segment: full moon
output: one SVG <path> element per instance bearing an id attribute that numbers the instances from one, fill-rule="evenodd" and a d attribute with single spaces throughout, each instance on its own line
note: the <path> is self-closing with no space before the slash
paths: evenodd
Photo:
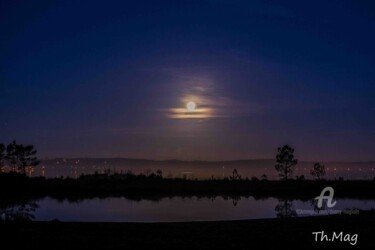
<path id="1" fill-rule="evenodd" d="M 188 102 L 186 106 L 189 112 L 193 112 L 196 108 L 196 104 L 194 102 L 190 101 L 191 102 Z"/>

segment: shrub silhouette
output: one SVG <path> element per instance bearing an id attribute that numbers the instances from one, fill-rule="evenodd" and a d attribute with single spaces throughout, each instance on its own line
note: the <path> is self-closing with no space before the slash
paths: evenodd
<path id="1" fill-rule="evenodd" d="M 232 173 L 232 176 L 229 178 L 232 180 L 241 180 L 242 179 L 241 174 L 240 176 L 237 169 L 234 169 Z"/>

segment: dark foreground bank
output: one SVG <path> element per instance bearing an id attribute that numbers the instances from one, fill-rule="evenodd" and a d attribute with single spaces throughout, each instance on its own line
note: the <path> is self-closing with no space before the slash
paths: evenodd
<path id="1" fill-rule="evenodd" d="M 266 247 L 272 247 L 272 249 L 280 249 L 285 245 L 289 249 L 354 248 L 375 249 L 375 212 L 362 212 L 358 215 L 340 215 L 320 217 L 250 220 L 246 221 L 202 222 L 168 223 L 79 223 L 57 222 L 18 222 L 6 221 L 0 222 L 1 238 L 1 244 L 4 246 L 9 244 L 10 249 L 108 249 L 200 249 L 215 249 L 219 248 L 232 249 L 258 249 Z M 338 238 L 334 241 L 316 242 L 313 233 L 322 231 L 330 238 L 334 232 L 338 233 L 343 232 L 342 243 Z M 357 241 L 355 245 L 350 244 L 351 241 L 344 241 L 348 233 L 352 240 L 354 235 L 358 235 Z"/>

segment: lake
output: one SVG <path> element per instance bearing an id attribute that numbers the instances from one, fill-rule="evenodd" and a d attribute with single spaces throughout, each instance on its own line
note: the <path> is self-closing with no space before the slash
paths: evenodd
<path id="1" fill-rule="evenodd" d="M 314 211 L 310 201 L 293 200 L 287 201 L 280 201 L 275 198 L 270 198 L 257 200 L 252 197 L 242 197 L 236 200 L 217 197 L 213 199 L 192 197 L 188 198 L 176 197 L 171 198 L 163 198 L 157 201 L 146 200 L 136 201 L 123 198 L 88 199 L 77 202 L 73 202 L 66 200 L 60 201 L 50 198 L 44 198 L 35 202 L 38 207 L 34 212 L 35 217 L 34 220 L 47 221 L 56 219 L 62 221 L 108 222 L 167 222 L 200 221 L 237 220 L 269 218 L 277 218 L 277 209 L 282 210 L 287 208 L 296 211 Z M 359 209 L 366 210 L 375 208 L 375 200 L 338 199 L 334 210 L 341 210 L 354 208 Z M 298 214 L 298 216 L 304 216 L 304 214 Z M 321 210 L 320 214 L 324 214 Z"/>

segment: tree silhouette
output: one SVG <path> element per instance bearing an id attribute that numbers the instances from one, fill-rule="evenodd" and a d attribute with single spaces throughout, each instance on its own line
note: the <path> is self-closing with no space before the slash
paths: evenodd
<path id="1" fill-rule="evenodd" d="M 5 146 L 4 144 L 0 144 L 0 173 L 2 173 L 2 167 L 4 166 L 5 150 Z"/>
<path id="2" fill-rule="evenodd" d="M 314 177 L 315 177 L 319 180 L 324 176 L 326 172 L 325 165 L 318 163 L 314 163 L 313 169 L 311 169 L 310 174 Z"/>
<path id="3" fill-rule="evenodd" d="M 12 170 L 15 171 L 17 168 L 22 174 L 26 174 L 26 167 L 31 166 L 36 167 L 40 162 L 35 155 L 36 155 L 37 151 L 35 150 L 33 145 L 28 145 L 24 146 L 23 144 L 18 144 L 14 141 L 8 145 L 6 149 L 7 155 L 6 153 L 6 158 L 12 166 Z"/>
<path id="4" fill-rule="evenodd" d="M 288 176 L 289 177 L 293 174 L 294 168 L 298 161 L 298 160 L 294 158 L 294 149 L 288 145 L 284 145 L 282 148 L 278 147 L 278 153 L 276 157 L 276 162 L 275 169 L 279 172 L 279 176 L 283 178 L 284 180 L 288 180 Z"/>

